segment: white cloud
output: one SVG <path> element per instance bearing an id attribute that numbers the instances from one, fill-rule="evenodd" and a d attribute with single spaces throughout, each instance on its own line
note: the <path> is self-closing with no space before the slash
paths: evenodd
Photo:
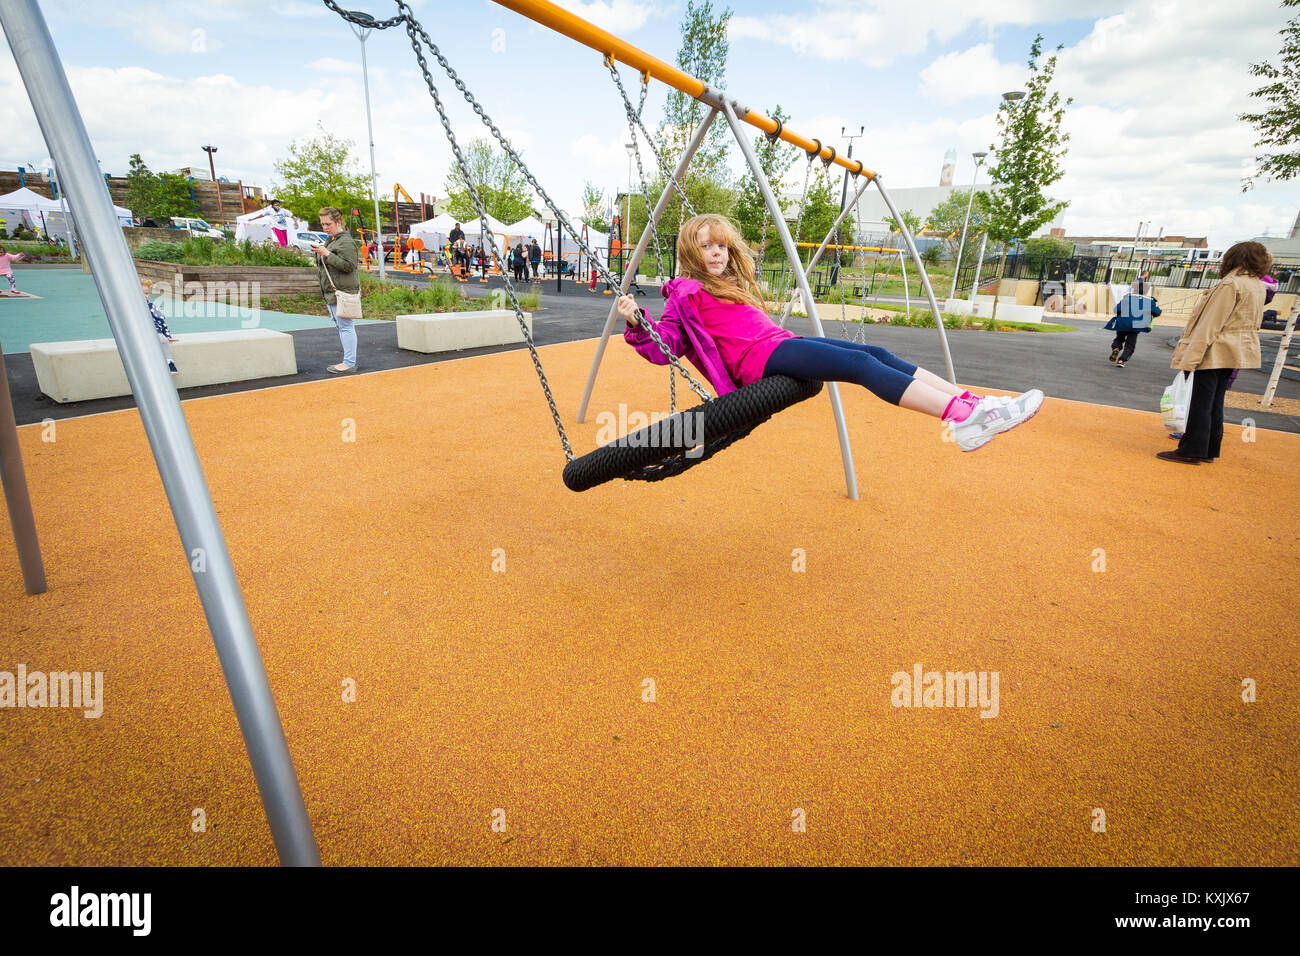
<path id="1" fill-rule="evenodd" d="M 985 97 L 995 102 L 998 95 L 1009 90 L 1017 89 L 1023 84 L 1027 71 L 1024 66 L 1001 63 L 997 58 L 992 43 L 983 43 L 965 50 L 940 56 L 920 73 L 922 95 L 949 103 L 972 97 Z"/>
<path id="2" fill-rule="evenodd" d="M 656 4 L 632 0 L 556 0 L 557 5 L 609 32 L 619 35 L 633 32 L 641 28 L 656 11 Z"/>
<path id="3" fill-rule="evenodd" d="M 757 39 L 790 47 L 795 54 L 833 60 L 856 60 L 874 67 L 886 66 L 903 56 L 923 53 L 932 42 L 947 43 L 973 26 L 992 30 L 998 27 L 1048 23 L 1112 11 L 1115 0 L 931 0 L 925 3 L 899 3 L 894 0 L 816 0 L 814 11 L 761 16 L 740 16 L 732 18 L 730 32 L 731 39 Z"/>

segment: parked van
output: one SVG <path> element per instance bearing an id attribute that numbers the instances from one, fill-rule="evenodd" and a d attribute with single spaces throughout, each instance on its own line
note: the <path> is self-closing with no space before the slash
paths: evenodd
<path id="1" fill-rule="evenodd" d="M 225 238 L 225 234 L 220 230 L 211 226 L 205 221 L 199 218 L 177 217 L 171 217 L 170 221 L 172 228 L 186 231 L 193 236 L 205 236 L 220 240 Z"/>

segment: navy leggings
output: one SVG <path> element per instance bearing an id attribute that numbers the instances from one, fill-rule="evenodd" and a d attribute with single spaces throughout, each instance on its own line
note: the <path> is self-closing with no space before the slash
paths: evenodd
<path id="1" fill-rule="evenodd" d="M 764 369 L 764 377 L 779 374 L 809 380 L 849 382 L 863 386 L 885 401 L 898 405 L 904 392 L 913 382 L 917 366 L 907 362 L 880 347 L 830 338 L 788 338 L 781 342 L 769 358 Z"/>

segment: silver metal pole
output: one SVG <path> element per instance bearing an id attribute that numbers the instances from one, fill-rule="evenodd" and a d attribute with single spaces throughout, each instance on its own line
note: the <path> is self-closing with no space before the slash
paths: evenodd
<path id="1" fill-rule="evenodd" d="M 619 291 L 615 296 L 601 334 L 594 359 L 578 410 L 577 423 L 583 423 L 605 349 L 615 323 L 618 297 L 627 293 L 651 239 L 651 228 L 657 225 L 675 189 L 673 183 L 680 180 L 698 148 L 703 141 L 718 112 L 716 105 L 696 130 L 682 155 L 675 172 L 661 194 L 624 272 Z"/>
<path id="2" fill-rule="evenodd" d="M 723 110 L 735 138 L 755 178 L 782 242 L 785 253 L 792 267 L 807 309 L 810 322 L 816 336 L 825 337 L 807 276 L 798 256 L 798 250 L 772 189 L 749 140 L 744 133 L 731 102 L 723 98 Z M 847 496 L 853 501 L 859 498 L 851 449 L 837 382 L 826 382 L 835 420 L 845 474 Z"/>
<path id="3" fill-rule="evenodd" d="M 856 191 L 852 202 L 842 208 L 840 214 L 807 265 L 807 270 L 812 270 L 829 244 L 831 238 L 835 236 L 840 225 L 850 211 L 856 207 L 865 190 L 870 183 L 870 179 L 864 179 L 858 187 Z M 783 328 L 788 318 L 793 302 L 793 297 L 783 304 L 778 324 Z"/>
<path id="4" fill-rule="evenodd" d="M 969 301 L 973 303 L 979 288 L 979 283 L 983 259 L 986 251 L 988 236 L 987 229 L 982 236 L 980 251 L 977 258 L 975 278 L 970 296 Z"/>
<path id="5" fill-rule="evenodd" d="M 950 383 L 956 385 L 956 378 L 941 312 L 938 307 L 928 275 L 918 253 L 910 231 L 900 215 L 891 197 L 877 175 L 874 181 L 889 209 L 894 220 L 898 225 L 910 255 L 919 273 L 924 291 L 932 309 L 941 342 Z"/>
<path id="6" fill-rule="evenodd" d="M 1296 297 L 1278 345 L 1278 350 L 1274 366 L 1260 403 L 1263 406 L 1271 406 L 1273 401 L 1283 368 L 1285 364 L 1300 310 L 1300 297 Z"/>
<path id="7" fill-rule="evenodd" d="M 382 238 L 382 224 L 379 207 L 377 189 L 377 175 L 375 165 L 375 149 L 368 82 L 368 72 L 365 42 L 372 28 L 359 29 L 349 21 L 349 25 L 360 40 L 363 70 L 363 84 L 365 97 L 370 159 L 372 174 L 372 197 L 374 205 L 376 228 L 377 255 L 379 266 L 379 277 L 385 279 L 384 249 Z M 400 239 L 397 245 L 400 249 Z"/>
<path id="8" fill-rule="evenodd" d="M 78 222 L 93 272 L 184 547 L 183 559 L 191 569 L 236 712 L 281 863 L 289 865 L 319 865 L 320 859 L 281 724 L 228 550 L 178 397 L 165 366 L 154 328 L 143 302 L 134 266 L 113 208 L 101 185 L 92 146 L 37 0 L 0 0 L 0 19 L 46 143 L 59 166 L 69 204 L 79 209 Z"/>
<path id="9" fill-rule="evenodd" d="M 45 593 L 47 586 L 21 454 L 3 352 L 0 348 L 0 482 L 3 488 L 21 570 L 27 594 L 32 595 Z"/>
<path id="10" fill-rule="evenodd" d="M 970 216 L 973 204 L 973 198 L 978 178 L 978 174 L 981 163 L 977 161 L 968 200 L 968 206 L 965 216 L 959 247 L 954 265 L 953 280 L 949 298 L 954 298 L 955 294 L 960 264 L 964 248 Z"/>

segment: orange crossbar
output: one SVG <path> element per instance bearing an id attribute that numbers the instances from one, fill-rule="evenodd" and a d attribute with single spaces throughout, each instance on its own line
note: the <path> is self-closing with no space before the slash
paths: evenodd
<path id="1" fill-rule="evenodd" d="M 493 0 L 499 4 L 635 69 L 644 76 L 651 76 L 694 98 L 700 98 L 707 88 L 706 84 L 681 70 L 654 57 L 547 0 Z M 810 153 L 817 149 L 819 142 L 804 137 L 785 127 L 779 127 L 775 120 L 752 110 L 739 118 L 769 135 L 781 128 L 780 139 Z M 817 155 L 824 160 L 834 157 L 833 162 L 845 169 L 874 179 L 876 174 L 855 160 L 847 160 L 829 147 L 823 145 Z"/>

